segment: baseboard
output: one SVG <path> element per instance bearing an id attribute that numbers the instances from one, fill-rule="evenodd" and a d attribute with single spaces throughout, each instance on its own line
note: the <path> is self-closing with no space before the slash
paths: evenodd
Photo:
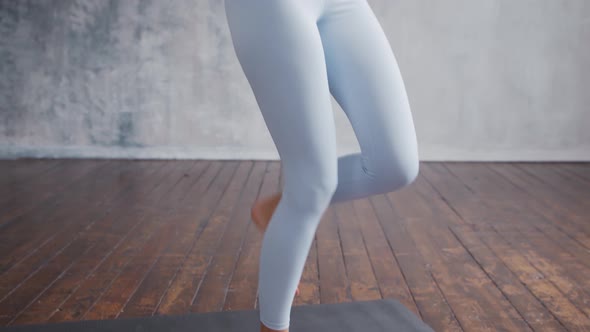
<path id="1" fill-rule="evenodd" d="M 212 148 L 166 147 L 148 147 L 144 148 L 132 147 L 125 148 L 119 147 L 98 147 L 74 146 L 42 147 L 20 146 L 0 146 L 0 159 L 43 158 L 108 159 L 193 159 L 216 160 L 279 160 L 276 150 L 259 150 L 243 148 L 230 148 L 226 147 Z M 534 161 L 541 162 L 545 161 L 590 162 L 590 148 L 568 149 L 561 149 L 557 150 L 547 149 L 540 150 L 490 149 L 476 151 L 443 147 L 421 146 L 419 152 L 421 161 L 470 161 L 501 162 Z M 339 155 L 357 152 L 359 150 L 341 150 Z"/>

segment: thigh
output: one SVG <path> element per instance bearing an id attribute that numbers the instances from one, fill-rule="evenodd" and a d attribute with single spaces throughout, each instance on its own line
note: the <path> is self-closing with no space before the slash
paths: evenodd
<path id="1" fill-rule="evenodd" d="M 227 0 L 226 11 L 236 53 L 282 161 L 286 185 L 291 181 L 301 181 L 302 172 L 309 169 L 322 174 L 334 172 L 337 162 L 335 129 L 323 49 L 316 23 L 315 8 L 310 5 L 316 1 L 282 0 Z"/>
<path id="2" fill-rule="evenodd" d="M 332 3 L 338 3 L 342 6 L 340 11 L 327 9 L 326 17 L 320 22 L 319 27 L 325 50 L 330 90 L 348 117 L 358 139 L 365 162 L 370 170 L 371 164 L 388 165 L 376 161 L 380 158 L 386 158 L 388 162 L 392 160 L 399 161 L 407 160 L 412 161 L 417 157 L 417 146 L 414 125 L 406 91 L 398 65 L 388 40 L 372 10 L 366 0 L 336 0 Z"/>

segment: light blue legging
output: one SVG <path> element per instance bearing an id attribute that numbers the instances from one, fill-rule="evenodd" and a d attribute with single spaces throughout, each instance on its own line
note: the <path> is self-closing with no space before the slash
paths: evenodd
<path id="1" fill-rule="evenodd" d="M 384 32 L 366 0 L 225 0 L 226 12 L 235 51 L 281 158 L 284 183 L 283 194 L 264 236 L 260 256 L 259 279 L 260 322 L 273 330 L 288 329 L 292 301 L 317 227 L 324 212 L 331 203 L 397 190 L 411 183 L 417 175 L 419 167 L 416 135 L 404 84 L 395 58 Z M 361 148 L 361 153 L 338 157 L 335 126 L 331 105 L 330 94 L 337 100 L 350 120 Z"/>

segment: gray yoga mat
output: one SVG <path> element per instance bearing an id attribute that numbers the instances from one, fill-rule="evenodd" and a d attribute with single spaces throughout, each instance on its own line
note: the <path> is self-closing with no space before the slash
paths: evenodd
<path id="1" fill-rule="evenodd" d="M 335 304 L 327 304 L 296 306 L 292 308 L 290 332 L 383 332 L 387 331 L 404 332 L 430 332 L 434 331 L 400 303 L 394 300 L 377 300 Z M 259 332 L 258 312 L 254 310 L 249 311 L 230 311 L 211 313 L 196 313 L 177 316 L 159 316 L 140 318 L 109 320 L 72 322 L 38 325 L 24 325 L 5 328 L 8 332 L 31 332 L 35 331 L 54 332 L 184 332 Z"/>

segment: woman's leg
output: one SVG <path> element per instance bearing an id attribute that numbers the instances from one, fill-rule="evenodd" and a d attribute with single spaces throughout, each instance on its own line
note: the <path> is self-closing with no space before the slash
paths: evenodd
<path id="1" fill-rule="evenodd" d="M 282 197 L 271 219 L 264 236 L 260 255 L 259 290 L 260 320 L 266 326 L 275 330 L 288 329 L 291 305 L 317 226 L 337 187 L 337 158 L 335 129 L 323 49 L 316 23 L 322 1 L 310 0 L 226 0 L 226 12 L 235 50 L 281 158 L 284 183 Z"/>
<path id="2" fill-rule="evenodd" d="M 338 171 L 338 186 L 331 202 L 343 201 L 396 190 L 405 186 L 412 182 L 418 174 L 419 164 L 415 129 L 405 88 L 399 68 L 389 43 L 378 21 L 366 0 L 327 0 L 328 5 L 318 23 L 326 58 L 330 89 L 332 94 L 344 110 L 351 123 L 359 142 L 361 153 L 353 154 L 339 158 Z"/>

